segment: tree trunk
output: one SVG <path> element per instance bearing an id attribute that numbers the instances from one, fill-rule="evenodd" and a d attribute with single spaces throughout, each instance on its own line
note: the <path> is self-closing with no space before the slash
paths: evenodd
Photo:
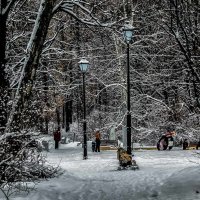
<path id="1" fill-rule="evenodd" d="M 31 37 L 27 46 L 26 53 L 27 55 L 24 64 L 22 74 L 21 81 L 19 81 L 18 89 L 15 95 L 15 102 L 13 103 L 11 112 L 7 126 L 7 130 L 10 130 L 12 126 L 16 123 L 12 124 L 13 120 L 16 120 L 16 122 L 19 126 L 19 122 L 22 122 L 22 112 L 19 111 L 25 110 L 26 107 L 28 107 L 28 100 L 30 99 L 33 85 L 34 83 L 36 73 L 38 66 L 39 60 L 43 47 L 44 42 L 47 34 L 50 21 L 53 15 L 53 9 L 55 1 L 56 0 L 42 0 L 40 4 L 40 6 L 35 24 Z"/>
<path id="2" fill-rule="evenodd" d="M 34 29 L 29 43 L 27 47 L 27 51 L 28 55 L 26 60 L 25 63 L 25 70 L 24 77 L 22 82 L 22 86 L 23 92 L 22 90 L 22 95 L 24 99 L 25 100 L 29 99 L 32 89 L 36 73 L 36 71 L 38 67 L 39 60 L 43 47 L 44 41 L 45 41 L 48 30 L 49 24 L 52 17 L 53 12 L 52 14 L 53 7 L 55 0 L 43 0 L 41 3 L 38 15 L 36 21 Z"/>
<path id="3" fill-rule="evenodd" d="M 0 133 L 1 135 L 4 131 L 6 126 L 7 120 L 7 109 L 8 95 L 9 83 L 7 79 L 6 78 L 5 67 L 6 61 L 5 57 L 6 43 L 6 33 L 7 29 L 6 24 L 7 18 L 7 14 L 3 14 L 3 10 L 7 5 L 7 1 L 5 0 L 1 0 L 0 15 Z"/>

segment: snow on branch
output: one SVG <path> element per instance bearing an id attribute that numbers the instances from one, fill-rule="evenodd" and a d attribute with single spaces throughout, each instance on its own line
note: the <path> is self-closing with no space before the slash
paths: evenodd
<path id="1" fill-rule="evenodd" d="M 29 54 L 31 50 L 32 45 L 34 44 L 34 40 L 36 37 L 36 33 L 40 25 L 41 14 L 42 16 L 43 12 L 44 8 L 45 10 L 45 0 L 42 0 L 40 4 L 40 5 L 36 21 L 35 20 L 35 24 L 31 37 L 27 46 L 26 53 Z M 27 60 L 28 62 L 28 58 L 27 56 Z M 26 66 L 26 63 L 25 64 Z"/>
<path id="2" fill-rule="evenodd" d="M 116 24 L 118 22 L 106 23 L 101 23 L 98 18 L 95 17 L 92 13 L 92 11 L 86 8 L 85 5 L 89 5 L 85 2 L 76 0 L 72 0 L 70 1 L 62 1 L 54 7 L 53 12 L 54 13 L 61 11 L 65 12 L 70 15 L 75 19 L 80 22 L 84 24 L 91 25 L 89 26 L 94 26 L 109 27 L 110 28 Z M 74 6 L 77 6 L 81 10 L 83 11 L 83 15 L 88 18 L 82 18 L 75 13 L 74 10 Z M 121 19 L 120 21 L 124 20 L 125 19 Z M 83 5 L 84 3 L 84 7 Z"/>
<path id="3" fill-rule="evenodd" d="M 100 90 L 96 96 L 97 98 L 99 96 L 101 92 L 109 87 L 121 87 L 125 90 L 126 90 L 126 86 L 125 88 L 122 84 L 116 83 L 112 84 L 110 84 L 106 86 L 102 89 Z"/>
<path id="4" fill-rule="evenodd" d="M 1 9 L 1 15 L 7 15 L 10 9 L 15 2 L 17 0 L 9 0 L 7 3 L 6 7 L 2 9 L 1 7 L 0 11 Z M 1 4 L 0 6 L 2 6 Z"/>
<path id="5" fill-rule="evenodd" d="M 159 103 L 159 105 L 167 109 L 167 110 L 171 110 L 163 101 L 155 98 L 151 96 L 146 94 L 142 94 L 138 101 L 136 102 L 138 102 L 144 99 L 145 98 L 153 100 L 155 102 Z"/>

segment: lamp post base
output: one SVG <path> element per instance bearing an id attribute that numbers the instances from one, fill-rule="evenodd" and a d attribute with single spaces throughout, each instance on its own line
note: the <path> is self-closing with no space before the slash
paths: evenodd
<path id="1" fill-rule="evenodd" d="M 127 153 L 130 155 L 132 155 L 131 142 L 131 116 L 130 112 L 128 112 L 127 117 Z"/>
<path id="2" fill-rule="evenodd" d="M 84 119 L 83 126 L 84 138 L 84 140 L 83 149 L 84 147 L 83 152 L 83 159 L 87 159 L 87 141 L 86 128 L 86 122 Z"/>

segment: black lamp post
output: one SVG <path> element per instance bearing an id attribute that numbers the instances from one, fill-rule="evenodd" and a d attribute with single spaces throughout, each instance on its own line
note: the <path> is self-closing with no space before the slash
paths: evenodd
<path id="1" fill-rule="evenodd" d="M 86 127 L 86 110 L 85 95 L 85 74 L 87 70 L 89 63 L 85 58 L 83 58 L 79 61 L 79 65 L 82 72 L 83 78 L 83 159 L 87 159 L 87 142 Z"/>
<path id="2" fill-rule="evenodd" d="M 123 33 L 124 39 L 127 45 L 127 152 L 130 156 L 131 154 L 131 123 L 131 119 L 130 102 L 130 70 L 129 53 L 129 45 L 132 39 L 133 33 L 134 28 L 133 27 L 129 22 L 126 22 L 125 26 L 124 24 Z"/>

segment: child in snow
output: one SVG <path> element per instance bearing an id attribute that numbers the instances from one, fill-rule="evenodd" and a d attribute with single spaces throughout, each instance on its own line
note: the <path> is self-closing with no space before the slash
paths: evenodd
<path id="1" fill-rule="evenodd" d="M 92 143 L 92 152 L 96 151 L 95 150 L 96 145 L 95 138 L 93 138 Z"/>

